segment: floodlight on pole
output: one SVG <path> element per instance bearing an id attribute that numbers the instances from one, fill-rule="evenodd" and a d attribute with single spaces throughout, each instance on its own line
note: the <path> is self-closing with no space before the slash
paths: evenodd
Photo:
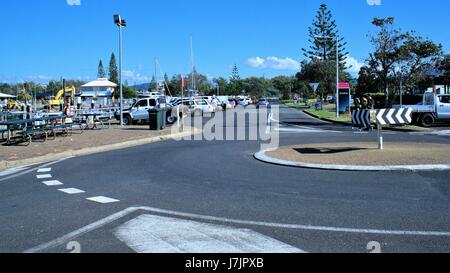
<path id="1" fill-rule="evenodd" d="M 313 37 L 315 38 L 322 39 L 336 39 L 336 117 L 339 117 L 340 113 L 339 112 L 339 36 L 336 35 L 336 37 L 330 36 L 321 36 L 317 35 Z"/>
<path id="2" fill-rule="evenodd" d="M 120 15 L 114 15 L 114 23 L 118 26 L 119 30 L 119 60 L 120 80 L 120 126 L 123 126 L 123 92 L 122 77 L 123 75 L 122 70 L 123 72 L 122 65 L 122 28 L 126 27 L 127 25 L 126 21 L 122 19 Z"/>

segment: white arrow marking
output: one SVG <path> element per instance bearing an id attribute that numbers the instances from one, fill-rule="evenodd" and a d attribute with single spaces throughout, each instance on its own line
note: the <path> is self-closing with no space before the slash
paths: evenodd
<path id="1" fill-rule="evenodd" d="M 407 119 L 408 124 L 409 123 L 412 123 L 412 113 L 413 109 L 412 108 L 408 108 L 407 111 L 406 115 Z"/>
<path id="2" fill-rule="evenodd" d="M 406 123 L 405 119 L 404 121 L 402 115 L 406 109 L 398 109 L 398 111 L 396 117 L 397 121 L 401 124 Z"/>
<path id="3" fill-rule="evenodd" d="M 377 117 L 377 121 L 382 125 L 386 125 L 386 123 L 383 117 L 385 112 L 386 112 L 386 109 L 381 109 L 378 114 Z"/>
<path id="4" fill-rule="evenodd" d="M 150 215 L 142 215 L 134 219 L 117 228 L 114 233 L 116 237 L 129 246 L 130 248 L 139 253 L 302 253 L 304 251 L 248 229 L 241 229 L 220 225 L 203 223 L 194 221 Z"/>
<path id="5" fill-rule="evenodd" d="M 394 124 L 396 123 L 394 119 L 393 120 L 393 115 L 395 111 L 395 109 L 390 109 L 387 115 L 387 117 L 389 124 Z"/>

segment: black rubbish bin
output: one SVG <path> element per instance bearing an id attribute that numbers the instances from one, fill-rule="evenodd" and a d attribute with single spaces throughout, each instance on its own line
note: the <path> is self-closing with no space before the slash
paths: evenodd
<path id="1" fill-rule="evenodd" d="M 158 131 L 161 130 L 162 126 L 162 111 L 159 109 L 149 109 L 149 129 Z"/>

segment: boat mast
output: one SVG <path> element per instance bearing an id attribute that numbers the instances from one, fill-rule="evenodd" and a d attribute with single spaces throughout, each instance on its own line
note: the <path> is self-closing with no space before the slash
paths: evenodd
<path id="1" fill-rule="evenodd" d="M 190 92 L 194 93 L 196 89 L 195 80 L 195 66 L 194 61 L 193 46 L 192 35 L 190 38 L 190 47 L 191 55 L 192 73 L 192 81 L 191 85 L 192 91 Z M 193 93 L 192 95 L 194 95 Z"/>

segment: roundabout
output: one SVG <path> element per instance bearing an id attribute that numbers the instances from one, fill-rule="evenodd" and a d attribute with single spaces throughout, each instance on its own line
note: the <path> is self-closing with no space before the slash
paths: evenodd
<path id="1" fill-rule="evenodd" d="M 412 142 L 387 144 L 384 150 L 379 150 L 374 143 L 366 142 L 341 142 L 339 143 L 323 143 L 296 145 L 287 146 L 272 150 L 261 151 L 255 154 L 255 158 L 261 161 L 277 165 L 317 169 L 351 171 L 439 171 L 450 170 L 450 146 L 445 144 L 436 144 Z"/>

